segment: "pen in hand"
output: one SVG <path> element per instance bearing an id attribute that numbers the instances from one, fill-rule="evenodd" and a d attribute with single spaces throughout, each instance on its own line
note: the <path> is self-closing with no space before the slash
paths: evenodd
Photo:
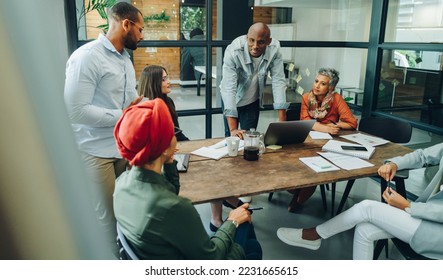
<path id="1" fill-rule="evenodd" d="M 264 208 L 262 207 L 250 207 L 246 209 L 252 214 L 253 212 L 253 210 L 261 210 Z"/>
<path id="2" fill-rule="evenodd" d="M 386 182 L 388 183 L 387 189 L 388 195 L 391 195 L 392 193 L 390 186 L 390 181 Z"/>

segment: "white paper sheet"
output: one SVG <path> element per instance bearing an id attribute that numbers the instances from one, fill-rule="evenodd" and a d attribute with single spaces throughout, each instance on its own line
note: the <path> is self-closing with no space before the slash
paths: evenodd
<path id="1" fill-rule="evenodd" d="M 204 157 L 215 159 L 217 160 L 224 156 L 228 154 L 228 153 L 227 149 L 215 149 L 207 147 L 202 147 L 190 153 L 192 154 Z"/>
<path id="2" fill-rule="evenodd" d="M 310 133 L 309 134 L 311 138 L 315 140 L 316 139 L 332 139 L 332 137 L 329 133 L 314 131 L 310 131 Z"/>
<path id="3" fill-rule="evenodd" d="M 202 147 L 190 153 L 192 154 L 204 157 L 215 159 L 217 160 L 224 156 L 228 155 L 228 150 L 226 142 L 226 139 L 225 139 L 213 145 L 208 147 Z M 239 144 L 239 148 L 238 150 L 240 151 L 244 149 L 244 140 L 240 140 Z"/>
<path id="4" fill-rule="evenodd" d="M 389 141 L 382 138 L 366 135 L 361 133 L 357 133 L 355 134 L 343 135 L 339 137 L 341 137 L 346 139 L 360 144 L 364 146 L 371 146 L 373 147 L 389 143 Z"/>
<path id="5" fill-rule="evenodd" d="M 356 157 L 330 152 L 318 152 L 319 155 L 327 159 L 334 164 L 339 167 L 346 170 L 350 170 L 374 166 L 372 163 Z"/>
<path id="6" fill-rule="evenodd" d="M 371 146 L 364 146 L 366 149 L 366 151 L 346 150 L 342 149 L 341 145 L 346 146 L 361 146 L 363 145 L 354 144 L 346 142 L 334 140 L 329 140 L 322 148 L 323 151 L 328 152 L 333 152 L 351 156 L 358 157 L 364 159 L 370 159 L 370 158 L 373 154 L 375 150 L 375 148 Z"/>
<path id="7" fill-rule="evenodd" d="M 302 157 L 298 159 L 301 161 L 312 169 L 317 172 L 323 172 L 341 170 L 336 166 L 334 165 L 330 162 L 319 156 L 316 156 L 312 157 Z"/>

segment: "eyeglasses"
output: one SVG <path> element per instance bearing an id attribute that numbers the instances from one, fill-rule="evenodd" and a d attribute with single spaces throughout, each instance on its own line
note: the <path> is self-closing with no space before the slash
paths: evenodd
<path id="1" fill-rule="evenodd" d="M 137 27 L 138 27 L 140 33 L 143 33 L 144 29 L 145 28 L 137 24 L 133 21 L 128 19 L 129 22 L 133 24 Z"/>
<path id="2" fill-rule="evenodd" d="M 163 77 L 162 78 L 163 83 L 164 82 L 169 81 L 169 76 L 165 76 Z"/>

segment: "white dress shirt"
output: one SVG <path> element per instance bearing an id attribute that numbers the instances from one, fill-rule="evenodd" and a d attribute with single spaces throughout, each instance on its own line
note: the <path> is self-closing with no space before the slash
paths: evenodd
<path id="1" fill-rule="evenodd" d="M 129 55 L 125 49 L 120 54 L 104 35 L 100 34 L 99 38 L 82 46 L 73 53 L 66 64 L 66 77 L 64 95 L 68 113 L 80 151 L 99 157 L 108 158 L 122 158 L 118 152 L 113 134 L 114 127 L 122 112 L 137 96 L 135 71 Z"/>

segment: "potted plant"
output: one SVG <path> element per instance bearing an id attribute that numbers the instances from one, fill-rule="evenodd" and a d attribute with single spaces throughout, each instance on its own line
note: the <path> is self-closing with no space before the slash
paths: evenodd
<path id="1" fill-rule="evenodd" d="M 82 27 L 86 27 L 86 24 L 84 25 L 81 24 L 82 21 L 85 21 L 86 14 L 87 14 L 93 11 L 97 11 L 101 18 L 105 20 L 106 20 L 106 23 L 95 27 L 98 28 L 102 29 L 105 34 L 108 30 L 109 26 L 107 22 L 107 17 L 106 9 L 107 9 L 113 6 L 116 2 L 116 0 L 87 0 L 89 1 L 84 1 L 83 4 L 80 9 L 81 10 L 77 9 L 77 13 L 78 17 L 77 22 L 77 28 L 79 32 L 81 26 Z"/>

